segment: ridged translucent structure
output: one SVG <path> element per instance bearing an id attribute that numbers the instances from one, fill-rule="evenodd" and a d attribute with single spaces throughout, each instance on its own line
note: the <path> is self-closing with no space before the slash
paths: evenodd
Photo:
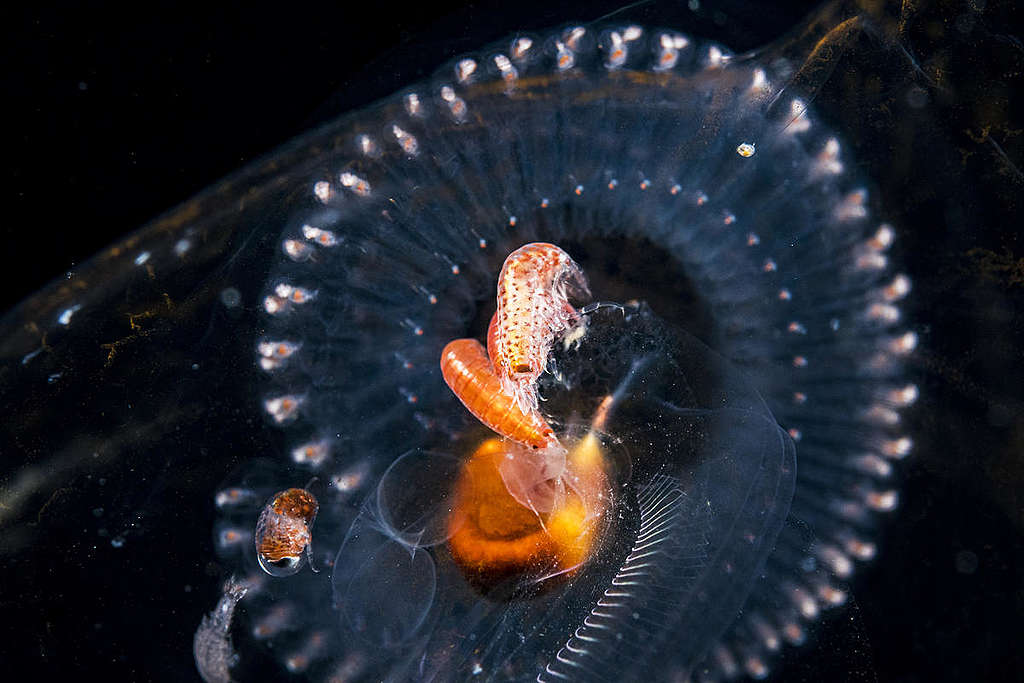
<path id="1" fill-rule="evenodd" d="M 235 638 L 242 671 L 254 641 L 264 642 L 287 671 L 317 680 L 719 680 L 768 676 L 776 652 L 802 643 L 822 612 L 844 603 L 855 566 L 874 557 L 876 518 L 898 506 L 892 464 L 912 451 L 898 412 L 918 397 L 902 366 L 917 340 L 902 322 L 899 303 L 912 288 L 886 256 L 897 232 L 873 215 L 867 191 L 848 171 L 840 138 L 816 120 L 805 93 L 789 87 L 799 65 L 765 55 L 738 56 L 692 37 L 634 26 L 571 27 L 540 36 L 520 36 L 456 61 L 432 79 L 333 123 L 298 143 L 274 221 L 281 230 L 276 262 L 262 297 L 264 335 L 251 344 L 263 376 L 262 410 L 291 443 L 279 462 L 250 464 L 217 492 L 219 553 L 249 590 L 240 603 L 250 631 Z M 446 554 L 442 513 L 471 423 L 440 379 L 437 358 L 447 340 L 485 334 L 498 269 L 509 252 L 534 240 L 560 244 L 581 265 L 596 298 L 623 304 L 590 310 L 589 330 L 577 349 L 557 352 L 542 381 L 542 408 L 563 435 L 581 429 L 600 397 L 624 386 L 626 410 L 606 431 L 619 468 L 614 518 L 598 557 L 553 593 L 486 598 L 464 583 Z M 312 553 L 319 570 L 276 580 L 259 574 L 251 550 L 254 515 L 270 495 L 315 475 L 323 488 Z"/>

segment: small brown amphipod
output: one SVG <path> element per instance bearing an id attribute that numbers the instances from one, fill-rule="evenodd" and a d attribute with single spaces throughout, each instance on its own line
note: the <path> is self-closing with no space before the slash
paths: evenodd
<path id="1" fill-rule="evenodd" d="M 303 554 L 309 559 L 311 568 L 315 571 L 311 559 L 311 531 L 318 509 L 317 499 L 307 490 L 299 488 L 290 488 L 275 494 L 261 512 L 256 526 L 255 543 L 259 565 L 268 574 L 278 577 L 290 576 L 298 572 L 302 565 Z"/>

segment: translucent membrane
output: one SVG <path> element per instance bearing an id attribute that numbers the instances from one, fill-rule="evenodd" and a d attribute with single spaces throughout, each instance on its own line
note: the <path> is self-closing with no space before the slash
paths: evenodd
<path id="1" fill-rule="evenodd" d="M 214 515 L 212 571 L 235 576 L 222 595 L 195 599 L 223 614 L 197 633 L 199 668 L 245 680 L 293 675 L 318 680 L 570 677 L 578 680 L 764 677 L 784 646 L 806 642 L 824 610 L 843 604 L 857 565 L 878 555 L 877 519 L 898 506 L 897 463 L 915 449 L 900 415 L 919 395 L 903 364 L 919 340 L 904 321 L 903 301 L 915 288 L 897 269 L 899 227 L 882 222 L 844 142 L 810 107 L 861 22 L 837 4 L 764 53 L 739 56 L 691 36 L 630 25 L 559 27 L 541 36 L 518 35 L 453 63 L 428 80 L 314 131 L 197 197 L 26 302 L 3 319 L 1 385 L 13 408 L 2 433 L 7 453 L 23 454 L 3 505 L 4 548 L 45 553 L 52 564 L 80 557 L 58 542 L 81 547 L 81 521 L 93 515 L 105 548 L 128 549 L 145 538 L 158 548 L 122 565 L 151 578 L 153 557 L 203 558 L 203 514 Z M 624 305 L 592 309 L 589 334 L 545 359 L 537 403 L 568 450 L 599 462 L 551 497 L 551 510 L 508 515 L 482 530 L 453 515 L 485 497 L 465 477 L 491 436 L 464 410 L 440 377 L 437 359 L 452 338 L 483 339 L 494 308 L 494 284 L 507 254 L 533 240 L 561 244 L 585 272 L 595 298 Z M 259 513 L 275 493 L 308 484 L 319 505 L 306 561 L 287 577 L 269 576 L 258 564 Z M 886 117 L 906 117 L 902 53 L 877 74 L 839 70 L 865 127 L 882 96 Z M 546 549 L 472 567 L 513 518 Z M 10 572 L 22 595 L 43 595 L 31 572 Z M 238 463 L 220 488 L 195 492 L 195 481 L 216 480 Z M 583 514 L 552 519 L 548 512 L 571 510 L 576 495 Z M 73 564 L 72 576 L 100 565 Z"/>
<path id="2" fill-rule="evenodd" d="M 459 567 L 445 541 L 461 529 L 452 525 L 451 491 L 459 461 L 482 438 L 478 430 L 453 443 L 450 452 L 421 451 L 405 454 L 390 468 L 348 532 L 334 563 L 334 600 L 342 615 L 340 644 L 372 653 L 379 675 L 410 676 L 417 671 L 447 679 L 482 673 L 498 678 L 556 677 L 579 669 L 608 680 L 621 680 L 664 668 L 665 661 L 651 658 L 669 641 L 678 666 L 693 660 L 721 635 L 761 569 L 789 509 L 795 478 L 794 446 L 747 381 L 716 354 L 694 338 L 665 324 L 643 305 L 600 309 L 589 316 L 588 333 L 577 347 L 558 354 L 559 379 L 548 376 L 541 389 L 546 413 L 573 440 L 598 437 L 608 484 L 590 552 L 568 574 L 541 566 L 505 574 L 480 590 L 479 574 L 488 572 L 487 559 Z M 584 417 L 596 413 L 606 396 L 614 396 L 614 408 L 600 432 L 593 432 Z M 502 543 L 522 532 L 517 523 L 509 525 Z"/>

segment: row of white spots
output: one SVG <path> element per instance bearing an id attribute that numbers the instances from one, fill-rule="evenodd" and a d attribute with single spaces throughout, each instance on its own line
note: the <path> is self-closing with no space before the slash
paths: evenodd
<path id="1" fill-rule="evenodd" d="M 890 512 L 898 506 L 899 496 L 896 490 L 871 484 L 889 478 L 893 471 L 891 460 L 907 457 L 913 446 L 910 437 L 877 435 L 868 439 L 866 452 L 844 456 L 839 466 L 867 476 L 851 486 L 846 493 L 827 502 L 827 510 L 835 517 L 853 525 L 866 524 L 871 514 Z M 755 615 L 746 623 L 757 640 L 732 650 L 724 644 L 715 651 L 715 661 L 726 675 L 738 675 L 741 666 L 752 678 L 764 678 L 768 672 L 764 659 L 750 648 L 774 651 L 779 648 L 779 632 L 792 643 L 799 644 L 804 638 L 802 626 L 785 612 L 777 615 L 783 622 L 778 630 L 761 616 Z M 840 580 L 848 579 L 854 571 L 854 559 L 864 561 L 872 559 L 876 551 L 875 546 L 859 537 L 851 525 L 845 525 L 815 545 L 811 558 Z M 832 584 L 828 574 L 816 572 L 782 585 L 782 593 L 789 598 L 794 614 L 805 620 L 816 619 L 822 609 L 845 604 L 847 591 Z M 895 304 L 911 292 L 911 281 L 906 275 L 897 274 L 888 282 L 868 292 L 862 316 L 865 321 L 887 327 L 900 322 L 900 310 Z M 899 410 L 912 404 L 919 398 L 916 384 L 881 387 L 869 405 L 857 413 L 858 419 L 889 429 L 900 424 Z M 884 224 L 854 249 L 851 265 L 856 272 L 882 271 L 888 267 L 886 252 L 894 241 L 894 230 Z M 890 370 L 898 357 L 906 356 L 917 347 L 917 334 L 908 331 L 874 341 L 875 354 L 866 356 L 865 367 L 872 370 Z M 844 172 L 840 142 L 830 137 L 813 159 L 811 177 L 835 176 Z M 843 196 L 832 210 L 834 219 L 843 224 L 868 218 L 867 191 L 857 188 Z M 800 132 L 809 129 L 805 103 L 795 99 L 791 104 L 787 132 Z M 803 406 L 813 402 L 814 394 L 799 387 L 790 394 L 794 405 Z M 806 336 L 809 330 L 802 320 L 790 320 L 785 328 L 790 335 Z M 799 353 L 792 356 L 791 365 L 802 373 L 811 363 L 809 356 Z M 787 429 L 793 441 L 799 441 L 807 436 L 798 424 Z M 794 297 L 789 289 L 781 288 L 777 298 L 786 303 Z M 764 272 L 774 272 L 779 268 L 773 259 L 764 261 Z M 839 332 L 839 320 L 833 320 L 830 326 L 833 331 Z M 736 149 L 741 156 L 754 152 L 752 145 L 749 150 Z"/>
<path id="2" fill-rule="evenodd" d="M 852 559 L 869 560 L 876 547 L 847 531 L 815 547 L 815 554 L 840 579 L 852 574 Z M 847 599 L 844 591 L 818 578 L 806 585 L 788 584 L 785 591 L 799 615 L 808 620 L 817 617 L 821 607 L 841 604 Z M 905 457 L 913 445 L 907 436 L 878 441 L 876 451 L 852 457 L 851 466 L 878 479 L 890 476 L 892 468 L 888 460 Z M 852 498 L 836 502 L 835 513 L 849 520 L 863 520 L 866 510 L 887 511 L 897 507 L 897 492 L 863 487 Z M 864 317 L 889 325 L 899 321 L 899 309 L 891 304 L 905 297 L 910 290 L 910 280 L 901 274 L 875 293 Z M 866 418 L 894 425 L 899 418 L 894 409 L 912 404 L 918 398 L 916 385 L 886 388 L 883 395 L 866 412 Z M 882 270 L 888 266 L 884 253 L 894 239 L 891 227 L 882 225 L 858 250 L 854 265 L 861 270 Z M 768 650 L 778 650 L 782 639 L 798 645 L 806 636 L 799 622 L 785 620 L 776 627 L 759 618 L 751 620 L 751 626 Z M 867 217 L 866 192 L 857 189 L 844 197 L 833 210 L 836 221 L 852 221 Z M 838 140 L 829 139 L 815 158 L 812 174 L 837 175 L 843 171 Z M 512 84 L 519 75 L 512 61 L 525 58 L 534 44 L 524 37 L 513 45 L 512 59 L 500 54 L 493 61 L 505 83 Z M 291 449 L 294 462 L 319 468 L 326 460 L 330 449 L 327 441 L 312 441 Z M 293 419 L 304 398 L 288 394 L 265 401 L 266 412 L 279 424 Z M 569 69 L 575 64 L 584 29 L 573 29 L 556 42 L 559 69 Z M 259 348 L 260 359 L 276 369 L 299 347 L 293 342 L 266 341 L 268 353 Z M 612 33 L 609 38 L 607 68 L 617 68 L 626 63 L 630 39 L 624 34 Z M 468 106 L 452 86 L 442 86 L 439 98 L 455 121 L 462 121 L 468 116 Z M 665 34 L 660 41 L 659 65 L 670 69 L 688 42 L 680 36 L 670 39 Z M 786 133 L 799 133 L 811 127 L 804 102 L 792 99 Z M 905 355 L 916 347 L 916 334 L 908 332 L 886 340 L 881 346 L 890 354 Z M 361 196 L 370 195 L 370 183 L 348 171 L 339 175 L 339 186 Z M 409 157 L 417 155 L 418 140 L 396 123 L 390 128 L 396 142 Z M 738 657 L 747 673 L 757 679 L 767 674 L 767 665 L 756 653 Z M 463 60 L 456 65 L 456 81 L 463 86 L 479 76 L 475 61 Z M 305 261 L 314 253 L 311 245 L 295 240 L 284 248 L 290 257 Z M 750 87 L 752 94 L 763 95 L 772 89 L 763 70 L 755 70 Z M 325 204 L 339 196 L 328 181 L 319 181 L 314 187 L 314 195 Z M 721 645 L 714 653 L 724 671 L 738 666 L 734 654 Z M 409 116 L 423 115 L 423 103 L 418 94 L 410 93 L 403 100 Z M 378 144 L 366 135 L 357 140 L 361 153 L 372 158 L 381 153 Z M 715 48 L 710 48 L 705 63 L 712 67 L 725 65 L 729 57 Z M 297 302 L 275 290 L 278 313 Z M 752 157 L 756 150 L 753 142 L 740 144 L 735 151 L 743 158 Z M 808 331 L 800 321 L 790 321 L 788 332 L 803 335 Z M 416 335 L 423 335 L 423 327 L 408 318 L 402 323 Z M 762 270 L 768 274 L 777 271 L 778 265 L 771 257 L 763 262 Z M 793 392 L 794 402 L 801 405 L 809 401 L 806 392 Z M 779 301 L 790 301 L 793 295 L 786 287 L 778 290 Z M 806 367 L 809 361 L 804 355 L 793 358 L 794 367 Z M 757 234 L 747 233 L 748 247 L 761 244 Z M 331 247 L 337 242 L 325 243 L 304 233 L 305 241 Z M 671 184 L 668 191 L 674 196 L 683 192 L 680 184 Z M 730 226 L 737 218 L 726 211 L 722 223 Z M 299 656 L 288 665 L 299 667 L 310 659 Z M 695 199 L 700 207 L 710 200 L 700 192 Z M 414 392 L 401 389 L 408 402 L 416 401 Z M 621 186 L 616 178 L 607 183 L 609 191 Z M 577 184 L 573 193 L 582 197 L 585 187 Z M 649 179 L 638 183 L 641 191 L 650 188 Z M 438 302 L 435 294 L 424 292 L 431 304 Z M 789 430 L 794 439 L 802 437 L 799 428 Z M 298 298 L 308 300 L 316 294 L 312 292 Z M 458 275 L 458 265 L 451 264 L 452 273 Z M 509 217 L 509 225 L 516 225 L 516 217 Z M 486 241 L 481 238 L 479 247 L 486 248 Z M 540 207 L 549 206 L 546 198 Z"/>

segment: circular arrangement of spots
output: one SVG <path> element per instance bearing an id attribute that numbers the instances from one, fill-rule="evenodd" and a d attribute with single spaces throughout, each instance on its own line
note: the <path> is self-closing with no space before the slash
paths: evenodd
<path id="1" fill-rule="evenodd" d="M 266 229 L 277 226 L 276 260 L 261 296 L 260 332 L 249 347 L 260 373 L 262 413 L 286 440 L 278 457 L 245 462 L 216 494 L 218 554 L 247 592 L 226 604 L 244 615 L 234 641 L 240 673 L 252 652 L 267 652 L 288 672 L 320 680 L 641 680 L 764 678 L 781 649 L 802 644 L 824 610 L 844 604 L 855 567 L 875 555 L 877 518 L 899 504 L 893 464 L 913 449 L 899 412 L 918 398 L 902 364 L 918 340 L 901 319 L 900 303 L 912 288 L 887 255 L 898 232 L 875 215 L 867 188 L 851 173 L 841 138 L 815 117 L 806 74 L 821 57 L 768 52 L 740 56 L 681 33 L 626 26 L 570 26 L 539 36 L 517 36 L 445 67 L 434 78 L 339 120 L 281 153 L 290 170 Z M 543 359 L 534 359 L 540 411 L 575 458 L 592 457 L 570 445 L 592 438 L 602 460 L 596 523 L 569 522 L 539 509 L 525 515 L 498 497 L 495 458 L 510 457 L 452 395 L 437 363 L 451 339 L 484 339 L 496 309 L 495 284 L 507 255 L 533 241 L 560 245 L 585 275 L 594 304 L 579 311 L 585 325 Z M 308 548 L 312 570 L 271 578 L 260 571 L 252 546 L 256 517 L 275 492 L 306 484 L 320 508 Z M 558 559 L 545 573 L 515 542 L 554 546 L 540 554 Z"/>

